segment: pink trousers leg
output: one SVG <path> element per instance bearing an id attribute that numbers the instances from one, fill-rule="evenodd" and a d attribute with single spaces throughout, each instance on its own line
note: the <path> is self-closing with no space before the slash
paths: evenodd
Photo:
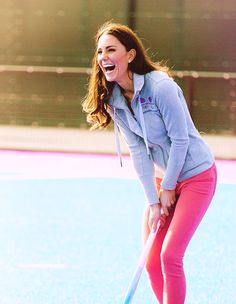
<path id="1" fill-rule="evenodd" d="M 215 191 L 216 179 L 216 169 L 215 166 L 177 185 L 176 192 L 179 197 L 175 209 L 171 211 L 170 216 L 166 219 L 166 223 L 158 233 L 148 259 L 147 269 L 152 288 L 160 304 L 183 304 L 185 300 L 186 290 L 186 284 L 183 266 L 183 258 L 187 247 L 193 235 L 201 221 L 211 201 Z M 144 242 L 148 234 L 148 227 L 147 222 L 149 213 L 147 208 L 144 215 Z"/>

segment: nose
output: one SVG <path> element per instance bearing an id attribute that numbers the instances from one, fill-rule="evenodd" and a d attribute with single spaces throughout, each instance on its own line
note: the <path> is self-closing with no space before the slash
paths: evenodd
<path id="1" fill-rule="evenodd" d="M 105 51 L 104 50 L 101 54 L 101 58 L 102 60 L 106 60 L 108 57 L 108 53 Z"/>

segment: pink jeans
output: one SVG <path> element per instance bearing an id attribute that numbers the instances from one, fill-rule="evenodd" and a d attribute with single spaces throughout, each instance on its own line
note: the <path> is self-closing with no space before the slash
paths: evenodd
<path id="1" fill-rule="evenodd" d="M 183 266 L 183 259 L 185 251 L 193 235 L 196 230 L 209 206 L 215 191 L 216 186 L 217 174 L 215 164 L 211 168 L 195 176 L 177 184 L 176 190 L 176 194 L 178 198 L 175 208 L 170 213 L 166 220 L 164 225 L 158 232 L 148 259 L 146 267 L 150 280 L 152 288 L 160 304 L 183 304 L 185 300 L 186 290 L 186 284 Z M 143 230 L 144 243 L 149 233 L 148 223 L 149 207 L 147 207 L 144 213 Z M 157 187 L 160 188 L 160 180 L 157 180 Z"/>

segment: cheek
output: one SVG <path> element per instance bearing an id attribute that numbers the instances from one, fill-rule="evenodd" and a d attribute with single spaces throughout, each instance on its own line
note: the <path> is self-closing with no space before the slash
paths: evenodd
<path id="1" fill-rule="evenodd" d="M 102 60 L 97 60 L 98 67 L 99 67 L 102 72 L 103 72 Z"/>
<path id="2" fill-rule="evenodd" d="M 126 57 L 122 56 L 124 57 L 120 57 L 118 61 L 117 59 L 117 64 L 119 65 L 120 69 L 124 70 L 128 69 L 128 63 Z"/>
<path id="3" fill-rule="evenodd" d="M 97 57 L 97 62 L 100 67 L 101 65 L 101 58 Z"/>

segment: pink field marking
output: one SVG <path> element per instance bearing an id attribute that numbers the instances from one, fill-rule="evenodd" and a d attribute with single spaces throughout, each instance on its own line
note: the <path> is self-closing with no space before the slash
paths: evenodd
<path id="1" fill-rule="evenodd" d="M 111 178 L 136 179 L 136 175 L 133 169 L 131 161 L 128 156 L 123 156 L 123 166 L 121 169 L 117 155 L 100 155 L 90 154 L 68 153 L 42 152 L 16 151 L 10 151 L 0 150 L 0 180 L 7 180 L 30 179 L 54 179 L 77 178 Z M 216 162 L 218 170 L 218 183 L 236 183 L 236 161 L 226 160 L 217 160 Z"/>

